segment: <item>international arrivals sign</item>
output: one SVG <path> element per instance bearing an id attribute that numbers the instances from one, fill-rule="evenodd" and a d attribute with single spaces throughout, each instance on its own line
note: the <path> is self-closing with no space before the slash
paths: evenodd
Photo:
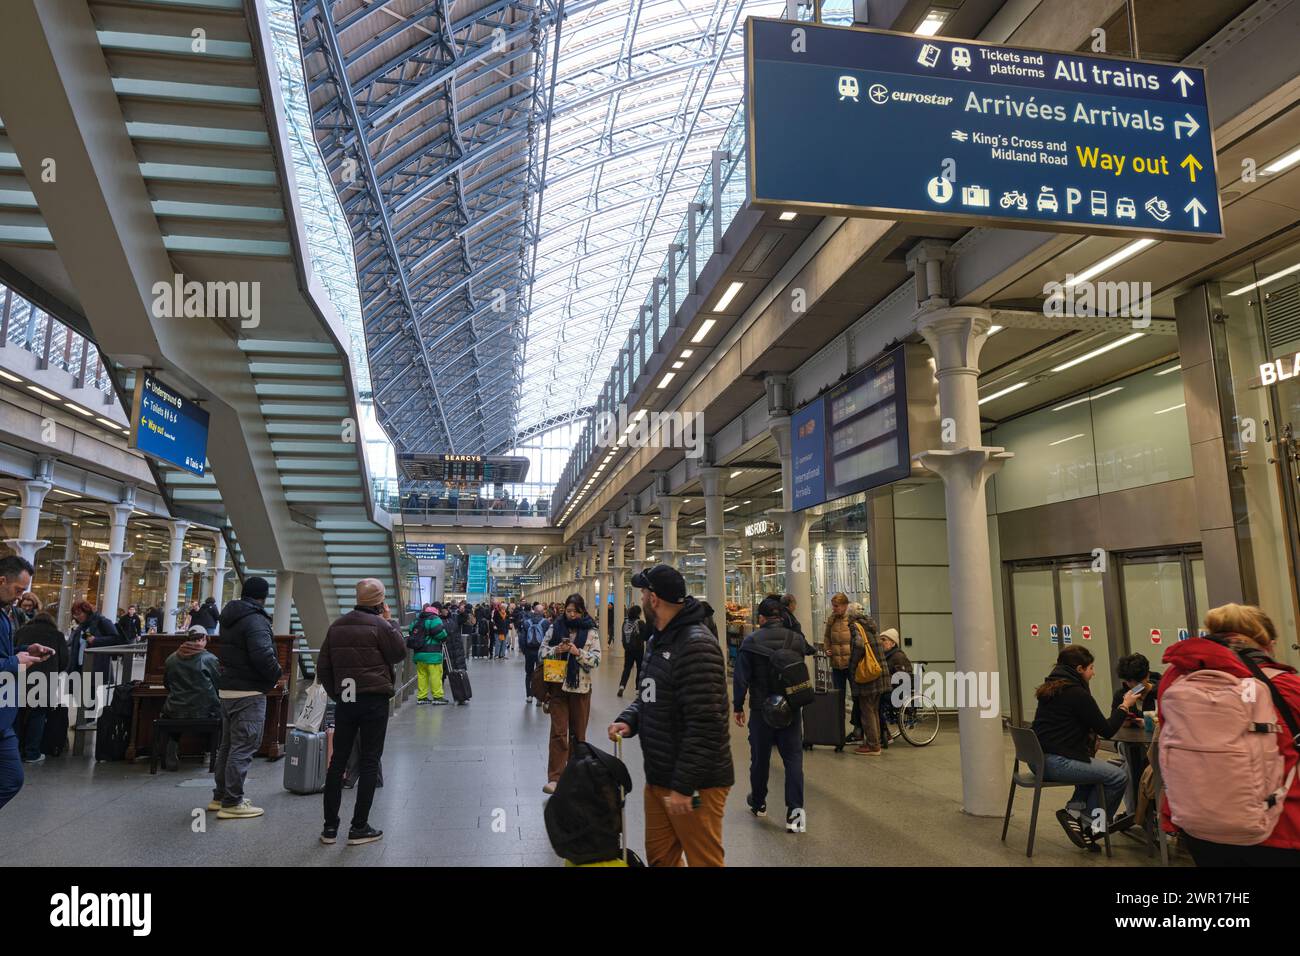
<path id="1" fill-rule="evenodd" d="M 1209 241 L 1222 236 L 1212 125 L 1207 106 L 1205 71 L 1194 67 L 1069 52 L 1038 50 L 753 17 L 746 24 L 748 196 L 755 206 L 831 214 Z"/>

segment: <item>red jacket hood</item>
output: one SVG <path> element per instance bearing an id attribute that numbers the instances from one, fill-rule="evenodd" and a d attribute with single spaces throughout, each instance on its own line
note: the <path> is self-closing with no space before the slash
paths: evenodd
<path id="1" fill-rule="evenodd" d="M 1223 671 L 1241 677 L 1248 677 L 1251 673 L 1236 652 L 1228 647 L 1208 639 L 1197 637 L 1178 642 L 1168 647 L 1162 659 L 1165 664 L 1170 665 L 1183 674 L 1204 669 Z M 1295 673 L 1295 668 L 1277 661 L 1270 666 L 1289 673 Z"/>

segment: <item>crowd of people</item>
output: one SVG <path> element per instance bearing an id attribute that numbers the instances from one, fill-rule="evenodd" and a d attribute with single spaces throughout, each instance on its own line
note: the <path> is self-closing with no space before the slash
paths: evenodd
<path id="1" fill-rule="evenodd" d="M 791 833 L 806 832 L 803 710 L 814 697 L 806 659 L 817 654 L 829 667 L 826 683 L 839 692 L 839 732 L 857 755 L 880 757 L 888 743 L 888 690 L 912 668 L 894 628 L 881 630 L 861 606 L 836 593 L 818 645 L 806 640 L 793 596 L 770 594 L 756 608 L 757 627 L 741 643 L 730 682 L 708 604 L 689 595 L 680 571 L 658 564 L 632 577 L 641 597 L 619 628 L 624 659 L 616 693 L 627 702 L 605 731 L 612 741 L 638 737 L 644 770 L 645 844 L 649 866 L 722 866 L 724 809 L 734 780 L 729 722 L 747 730 L 750 755 L 747 810 L 766 817 L 772 749 L 784 763 L 785 827 Z M 1167 647 L 1160 673 L 1143 654 L 1127 654 L 1115 666 L 1119 684 L 1105 712 L 1089 692 L 1097 661 L 1084 645 L 1066 645 L 1038 690 L 1032 728 L 1043 750 L 1042 779 L 1077 787 L 1057 818 L 1071 844 L 1094 853 L 1102 836 L 1134 826 L 1134 808 L 1121 809 L 1135 767 L 1098 755 L 1098 741 L 1145 720 L 1155 731 L 1163 780 L 1157 825 L 1180 836 L 1198 865 L 1300 865 L 1300 674 L 1277 659 L 1277 627 L 1259 607 L 1230 604 L 1209 611 L 1205 634 Z M 553 796 L 587 744 L 595 672 L 615 633 L 601 641 L 601 622 L 578 593 L 552 605 L 499 602 L 427 604 L 403 635 L 392 617 L 381 581 L 369 578 L 357 583 L 355 606 L 331 625 L 318 652 L 317 678 L 334 705 L 334 750 L 325 777 L 323 843 L 338 840 L 343 782 L 356 750 L 356 799 L 346 839 L 353 845 L 382 839 L 370 820 L 399 662 L 413 653 L 419 704 L 447 704 L 444 684 L 474 657 L 497 661 L 520 655 L 526 704 L 540 706 L 550 719 L 545 793 Z M 262 816 L 244 791 L 248 769 L 263 737 L 268 693 L 282 677 L 266 605 L 269 583 L 253 575 L 220 611 L 212 599 L 190 605 L 185 640 L 165 661 L 166 717 L 221 720 L 210 810 L 223 820 Z M 87 648 L 124 643 L 150 631 L 131 606 L 114 622 L 83 600 L 72 607 L 74 626 L 66 637 L 30 589 L 32 566 L 19 556 L 0 557 L 0 671 L 35 674 L 81 669 Z M 40 762 L 50 708 L 20 706 L 0 701 L 0 807 L 21 791 L 24 763 Z M 206 646 L 220 632 L 221 660 Z M 163 760 L 174 769 L 178 755 L 171 745 Z M 1143 774 L 1144 794 L 1155 768 Z"/>

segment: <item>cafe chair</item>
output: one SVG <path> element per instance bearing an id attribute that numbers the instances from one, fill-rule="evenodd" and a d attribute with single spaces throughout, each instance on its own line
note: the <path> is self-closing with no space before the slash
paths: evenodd
<path id="1" fill-rule="evenodd" d="M 217 753 L 221 742 L 222 718 L 188 719 L 160 717 L 154 721 L 151 749 L 150 774 L 156 774 L 161 760 L 173 735 L 179 736 L 186 733 L 197 734 L 206 734 L 208 738 L 209 772 L 214 772 Z"/>
<path id="2" fill-rule="evenodd" d="M 1163 781 L 1159 761 L 1159 745 L 1157 737 L 1149 751 L 1149 762 L 1152 769 L 1152 779 L 1156 790 L 1149 817 L 1154 832 L 1148 834 L 1149 856 L 1153 856 L 1157 844 L 1159 846 L 1161 866 L 1169 866 L 1169 837 L 1160 824 L 1160 810 L 1164 792 Z"/>
<path id="3" fill-rule="evenodd" d="M 1001 840 L 1005 843 L 1017 786 L 1034 790 L 1028 834 L 1027 857 L 1032 858 L 1042 788 L 1075 787 L 1074 783 L 1043 780 L 1041 770 L 1045 763 L 1045 759 L 1040 742 L 1032 728 L 1009 726 L 1016 753 Z M 1106 856 L 1112 856 L 1109 829 L 1103 832 Z M 1106 806 L 1104 788 L 1100 782 L 1096 787 L 1100 806 Z M 1026 769 L 1021 771 L 1022 761 Z"/>

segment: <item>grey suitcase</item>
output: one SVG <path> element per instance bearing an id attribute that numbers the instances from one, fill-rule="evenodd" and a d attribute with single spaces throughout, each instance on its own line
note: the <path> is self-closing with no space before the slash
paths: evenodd
<path id="1" fill-rule="evenodd" d="M 324 791 L 327 766 L 327 733 L 323 731 L 312 733 L 293 728 L 288 732 L 284 770 L 284 787 L 291 792 L 302 794 L 313 794 Z"/>

